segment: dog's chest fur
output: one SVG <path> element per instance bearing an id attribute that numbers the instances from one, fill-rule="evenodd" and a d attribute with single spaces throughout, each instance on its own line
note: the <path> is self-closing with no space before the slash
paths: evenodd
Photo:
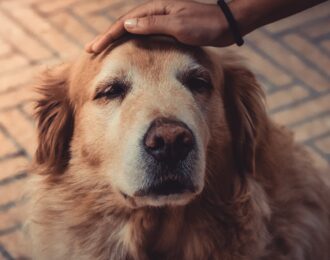
<path id="1" fill-rule="evenodd" d="M 127 247 L 122 251 L 127 251 L 128 258 L 137 259 L 207 259 L 213 255 L 213 251 L 216 246 L 215 242 L 212 238 L 212 232 L 207 224 L 208 221 L 192 217 L 188 219 L 185 215 L 190 213 L 178 208 L 176 209 L 149 209 L 142 212 L 138 212 L 131 216 L 130 220 L 121 226 L 118 234 L 120 234 L 117 242 L 121 243 L 123 247 Z M 220 227 L 214 226 L 213 233 L 220 232 Z"/>
<path id="2" fill-rule="evenodd" d="M 257 239 L 261 236 L 267 238 L 267 233 L 263 219 L 267 214 L 267 208 L 261 209 L 256 207 L 261 201 L 256 204 L 252 199 L 248 198 L 239 205 L 232 205 L 228 207 L 209 201 L 201 206 L 200 204 L 182 208 L 144 208 L 125 214 L 112 214 L 108 217 L 91 214 L 77 225 L 70 229 L 73 236 L 71 241 L 77 241 L 77 248 L 83 248 L 86 253 L 90 255 L 87 259 L 93 257 L 99 259 L 136 259 L 140 260 L 159 259 L 240 259 L 247 257 L 251 258 L 261 250 L 266 242 L 260 243 Z M 240 220 L 234 216 L 238 213 L 245 216 Z M 256 209 L 258 212 L 258 216 L 253 215 Z M 260 209 L 266 211 L 259 214 Z M 259 195 L 260 200 L 265 199 Z"/>

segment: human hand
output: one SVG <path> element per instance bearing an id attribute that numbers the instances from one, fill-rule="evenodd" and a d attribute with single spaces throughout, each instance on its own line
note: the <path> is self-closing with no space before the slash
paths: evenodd
<path id="1" fill-rule="evenodd" d="M 228 46 L 234 42 L 226 20 L 220 8 L 215 4 L 204 4 L 191 1 L 173 1 L 158 0 L 154 1 L 150 1 L 135 8 L 120 18 L 102 34 L 98 36 L 91 42 L 85 46 L 86 52 L 99 53 L 104 49 L 112 42 L 127 32 L 134 34 L 160 34 L 172 36 L 182 43 L 191 45 L 206 46 Z"/>

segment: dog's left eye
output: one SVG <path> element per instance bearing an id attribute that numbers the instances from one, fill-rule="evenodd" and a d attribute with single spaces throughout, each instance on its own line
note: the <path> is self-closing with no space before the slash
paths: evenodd
<path id="1" fill-rule="evenodd" d="M 193 76 L 189 76 L 185 81 L 184 84 L 192 91 L 200 93 L 207 91 L 209 91 L 212 87 L 212 85 L 209 80 L 206 79 L 201 77 L 195 76 L 191 75 Z"/>
<path id="2" fill-rule="evenodd" d="M 105 98 L 110 99 L 114 99 L 120 97 L 124 97 L 124 96 L 126 93 L 128 87 L 125 83 L 121 82 L 114 82 L 110 84 L 105 88 L 105 89 L 98 92 L 94 98 L 94 99 Z"/>

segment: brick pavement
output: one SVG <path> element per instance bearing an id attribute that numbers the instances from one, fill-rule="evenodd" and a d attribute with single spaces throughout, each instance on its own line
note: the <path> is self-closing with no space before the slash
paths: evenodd
<path id="1" fill-rule="evenodd" d="M 17 259 L 27 255 L 22 232 L 22 225 L 25 218 L 23 209 L 25 205 L 22 192 L 27 175 L 26 169 L 35 148 L 35 134 L 32 116 L 32 102 L 34 95 L 30 88 L 32 79 L 41 68 L 63 61 L 81 51 L 83 44 L 105 28 L 117 17 L 139 1 L 103 0 L 51 0 L 0 0 L 0 173 L 0 259 Z M 267 93 L 269 111 L 275 120 L 290 127 L 295 133 L 296 139 L 305 145 L 319 166 L 328 166 L 330 161 L 330 1 L 322 5 L 290 18 L 260 29 L 247 37 L 245 48 L 232 47 L 247 57 L 252 68 L 262 83 Z"/>

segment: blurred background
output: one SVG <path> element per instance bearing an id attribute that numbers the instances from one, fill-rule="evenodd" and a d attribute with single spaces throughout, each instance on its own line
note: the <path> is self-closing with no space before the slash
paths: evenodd
<path id="1" fill-rule="evenodd" d="M 23 210 L 26 203 L 21 198 L 22 191 L 28 175 L 27 166 L 34 153 L 36 141 L 33 116 L 33 104 L 34 94 L 31 90 L 34 78 L 42 69 L 75 57 L 83 50 L 84 44 L 106 28 L 119 16 L 141 1 L 129 0 L 124 1 L 118 0 L 0 0 L 0 259 L 19 259 L 28 256 L 24 243 L 22 228 L 26 216 Z M 288 127 L 294 132 L 297 141 L 304 144 L 319 167 L 329 166 L 330 159 L 330 1 L 299 14 L 255 31 L 246 38 L 246 44 L 242 47 L 229 47 L 245 56 L 267 94 L 267 106 L 270 114 L 275 121 Z"/>

